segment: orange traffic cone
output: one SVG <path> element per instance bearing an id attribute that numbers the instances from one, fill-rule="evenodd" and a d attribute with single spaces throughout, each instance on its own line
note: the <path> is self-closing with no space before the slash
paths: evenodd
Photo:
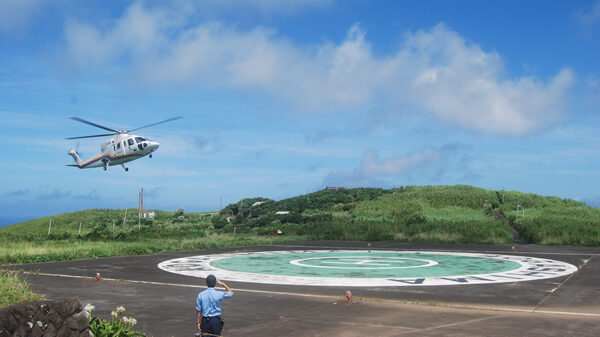
<path id="1" fill-rule="evenodd" d="M 352 296 L 351 291 L 347 290 L 346 293 L 345 298 L 346 296 L 347 303 L 350 303 L 351 301 Z"/>

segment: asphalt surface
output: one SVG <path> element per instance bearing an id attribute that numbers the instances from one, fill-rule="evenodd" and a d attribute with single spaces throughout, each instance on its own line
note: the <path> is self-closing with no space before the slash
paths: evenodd
<path id="1" fill-rule="evenodd" d="M 600 336 L 600 248 L 556 247 L 518 245 L 516 255 L 540 257 L 571 263 L 580 269 L 570 276 L 534 281 L 479 285 L 353 288 L 275 285 L 225 281 L 235 292 L 233 298 L 223 301 L 224 336 L 521 336 Z M 24 276 L 34 290 L 54 299 L 78 297 L 83 305 L 90 303 L 96 307 L 94 314 L 108 318 L 112 310 L 121 305 L 127 309 L 126 315 L 134 317 L 140 322 L 136 328 L 150 336 L 193 336 L 195 332 L 195 296 L 206 287 L 203 279 L 164 272 L 156 267 L 159 262 L 180 257 L 238 251 L 314 249 L 366 249 L 366 242 L 342 242 L 323 241 L 304 243 L 218 250 L 206 250 L 142 256 L 32 264 L 1 267 L 25 271 Z M 421 250 L 511 254 L 511 246 L 470 245 L 395 244 L 374 243 L 373 249 Z M 346 290 L 352 290 L 353 301 L 349 304 L 342 300 Z M 97 272 L 101 274 L 101 282 L 93 279 Z"/>

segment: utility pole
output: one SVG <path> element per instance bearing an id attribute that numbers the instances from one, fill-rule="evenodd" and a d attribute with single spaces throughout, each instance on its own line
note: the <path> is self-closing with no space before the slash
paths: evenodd
<path id="1" fill-rule="evenodd" d="M 125 212 L 123 223 L 123 226 L 125 226 L 127 213 L 127 209 L 126 207 Z"/>
<path id="2" fill-rule="evenodd" d="M 78 235 L 81 236 L 81 228 L 82 224 L 81 221 L 79 227 L 79 231 Z"/>
<path id="3" fill-rule="evenodd" d="M 51 232 L 51 228 L 52 220 L 50 219 L 49 223 L 48 232 L 48 236 L 49 236 Z"/>
<path id="4" fill-rule="evenodd" d="M 143 211 L 143 189 L 142 187 L 139 193 L 139 200 L 138 219 L 138 230 L 141 230 L 141 219 Z"/>

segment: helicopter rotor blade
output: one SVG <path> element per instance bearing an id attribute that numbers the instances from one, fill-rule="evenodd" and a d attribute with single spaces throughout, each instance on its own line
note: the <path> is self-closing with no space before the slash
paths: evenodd
<path id="1" fill-rule="evenodd" d="M 133 129 L 126 131 L 129 132 L 134 131 L 149 127 L 164 123 L 180 119 L 183 117 L 181 116 L 177 116 L 179 117 L 174 117 L 169 119 L 158 122 L 144 126 Z"/>
<path id="2" fill-rule="evenodd" d="M 104 126 L 88 121 L 78 117 L 71 117 L 72 120 L 78 121 L 82 123 L 94 126 L 102 129 L 116 133 L 120 132 L 118 131 Z"/>
<path id="3" fill-rule="evenodd" d="M 72 137 L 66 138 L 67 140 L 78 139 L 89 138 L 102 137 L 111 136 L 115 134 L 116 133 L 109 133 L 111 134 L 106 134 L 92 135 L 88 136 Z"/>

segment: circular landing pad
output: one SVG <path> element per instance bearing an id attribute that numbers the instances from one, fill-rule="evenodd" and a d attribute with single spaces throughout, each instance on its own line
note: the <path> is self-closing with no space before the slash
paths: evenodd
<path id="1" fill-rule="evenodd" d="M 196 277 L 205 277 L 210 274 L 215 274 L 219 279 L 244 282 L 294 285 L 374 287 L 385 286 L 415 286 L 438 285 L 477 284 L 527 281 L 551 278 L 568 275 L 578 270 L 576 266 L 560 261 L 530 257 L 509 255 L 446 252 L 390 251 L 325 250 L 304 250 L 300 251 L 272 251 L 195 256 L 164 261 L 157 266 L 161 269 L 169 272 Z"/>

